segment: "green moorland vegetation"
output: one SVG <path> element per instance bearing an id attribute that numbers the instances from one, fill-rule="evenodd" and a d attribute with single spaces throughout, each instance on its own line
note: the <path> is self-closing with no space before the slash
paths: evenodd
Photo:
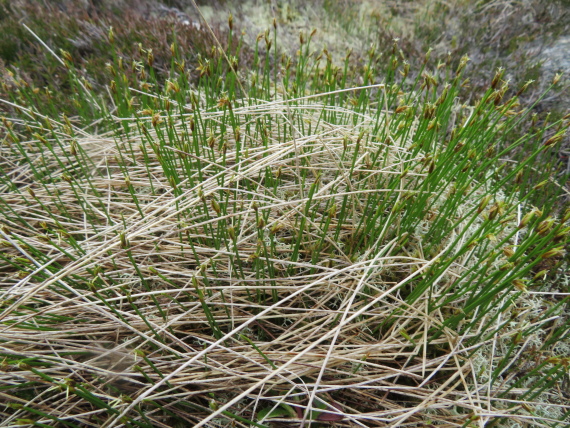
<path id="1" fill-rule="evenodd" d="M 561 74 L 547 72 L 526 53 L 533 46 L 550 43 L 567 30 L 568 2 L 461 1 L 367 2 L 346 0 L 217 2 L 99 0 L 38 2 L 4 0 L 0 2 L 0 398 L 0 426 L 83 427 L 276 427 L 280 426 L 397 427 L 566 427 L 570 422 L 570 280 L 567 251 L 570 228 L 567 181 L 568 83 Z"/>

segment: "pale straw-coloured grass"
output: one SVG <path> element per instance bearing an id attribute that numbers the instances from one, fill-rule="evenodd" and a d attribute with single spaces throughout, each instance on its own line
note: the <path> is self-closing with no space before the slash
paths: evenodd
<path id="1" fill-rule="evenodd" d="M 499 69 L 490 88 L 475 106 L 460 105 L 458 94 L 466 56 L 454 73 L 444 64 L 405 86 L 407 71 L 400 71 L 401 83 L 373 84 L 374 48 L 370 50 L 365 87 L 349 88 L 325 51 L 327 65 L 309 68 L 310 42 L 302 38 L 296 70 L 286 57 L 271 79 L 269 55 L 247 85 L 220 44 L 210 60 L 202 59 L 198 86 L 189 83 L 182 65 L 165 85 L 165 94 L 149 92 L 144 63 L 132 63 L 140 78 L 136 89 L 117 77 L 123 60 L 110 64 L 112 112 L 100 103 L 102 119 L 81 130 L 68 119 L 40 115 L 23 99 L 18 103 L 1 100 L 21 115 L 3 123 L 0 230 L 2 285 L 0 327 L 2 398 L 8 403 L 1 426 L 57 423 L 63 426 L 272 426 L 276 424 L 362 426 L 483 426 L 505 420 L 511 425 L 530 423 L 545 426 L 569 413 L 559 389 L 567 360 L 549 350 L 555 337 L 565 337 L 564 301 L 547 301 L 564 295 L 556 290 L 530 290 L 544 275 L 537 265 L 562 255 L 570 211 L 559 219 L 528 205 L 526 191 L 539 191 L 543 185 L 522 186 L 525 168 L 561 138 L 562 121 L 511 141 L 507 136 L 527 113 L 516 100 L 502 101 L 508 87 Z M 543 135 L 550 138 L 507 171 L 503 156 Z M 545 389 L 533 382 L 541 374 L 548 378 Z M 270 33 L 266 32 L 265 49 L 271 50 Z M 147 63 L 152 73 L 152 51 L 147 51 Z M 390 58 L 395 75 L 399 59 Z M 176 44 L 170 48 L 176 65 Z"/>
<path id="2" fill-rule="evenodd" d="M 22 360 L 1 373 L 2 384 L 15 386 L 39 378 L 28 399 L 14 397 L 7 387 L 0 395 L 17 409 L 0 424 L 9 427 L 28 417 L 25 409 L 36 408 L 53 418 L 82 426 L 122 426 L 127 420 L 167 427 L 174 416 L 198 426 L 248 425 L 263 408 L 286 405 L 300 409 L 302 417 L 273 417 L 273 421 L 309 423 L 309 409 L 317 409 L 344 426 L 462 426 L 471 413 L 484 422 L 513 414 L 499 405 L 502 386 L 483 375 L 480 347 L 489 347 L 488 364 L 500 359 L 517 328 L 501 328 L 491 337 L 473 344 L 470 340 L 512 314 L 513 302 L 501 304 L 483 315 L 476 310 L 457 330 L 444 321 L 463 306 L 465 296 L 434 310 L 430 303 L 454 295 L 458 285 L 475 278 L 465 274 L 481 263 L 475 250 L 459 253 L 480 230 L 485 219 L 470 219 L 487 190 L 474 182 L 474 193 L 455 209 L 456 225 L 429 255 L 422 252 L 422 241 L 452 187 L 453 177 L 443 177 L 434 191 L 431 212 L 405 240 L 399 230 L 404 211 L 393 209 L 376 218 L 374 242 L 352 235 L 362 221 L 372 218 L 367 197 L 387 198 L 392 208 L 425 191 L 419 184 L 428 175 L 422 153 L 412 150 L 417 118 L 399 119 L 411 131 L 381 140 L 372 133 L 377 123 L 390 124 L 394 112 L 369 109 L 361 112 L 320 103 L 320 96 L 287 101 L 259 102 L 252 100 L 231 107 L 233 130 L 228 127 L 228 110 L 210 109 L 174 115 L 141 111 L 126 133 L 70 136 L 60 132 L 61 143 L 50 151 L 31 141 L 26 153 L 29 163 L 3 145 L 3 164 L 18 191 L 1 189 L 13 212 L 2 214 L 5 257 L 28 259 L 29 270 L 4 271 L 0 338 L 2 355 Z M 420 294 L 409 300 L 413 285 L 441 263 L 443 256 L 454 259 Z M 512 236 L 520 219 L 515 218 L 495 237 L 496 251 L 517 243 Z M 520 299 L 520 293 L 509 290 L 497 297 L 503 301 Z M 496 259 L 488 261 L 491 272 L 501 269 Z M 518 415 L 520 422 L 535 420 L 535 415 Z M 42 184 L 34 178 L 43 171 L 46 178 Z M 371 154 L 382 153 L 372 167 Z M 356 252 L 358 239 L 366 244 Z M 192 140 L 194 134 L 212 136 Z M 118 126 L 130 121 L 117 118 Z"/>

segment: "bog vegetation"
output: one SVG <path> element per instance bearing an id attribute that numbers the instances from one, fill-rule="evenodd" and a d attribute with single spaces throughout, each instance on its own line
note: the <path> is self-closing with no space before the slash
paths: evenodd
<path id="1" fill-rule="evenodd" d="M 570 364 L 567 258 L 570 211 L 564 204 L 564 179 L 554 163 L 568 127 L 568 115 L 538 115 L 535 105 L 560 85 L 561 75 L 553 75 L 541 96 L 527 103 L 532 81 L 511 85 L 503 68 L 495 69 L 475 95 L 469 91 L 468 56 L 439 55 L 429 50 L 410 59 L 396 39 L 354 55 L 314 48 L 319 32 L 300 31 L 297 55 L 288 55 L 276 20 L 254 40 L 246 40 L 231 16 L 225 28 L 164 26 L 165 50 L 134 43 L 124 28 L 111 27 L 97 33 L 98 76 L 87 74 L 77 53 L 45 42 L 35 26 L 24 23 L 19 31 L 40 45 L 46 69 L 27 75 L 26 68 L 3 67 L 0 215 L 1 324 L 0 329 L 1 426 L 138 427 L 209 426 L 319 426 L 564 427 L 570 420 L 568 368 Z M 52 83 L 56 72 L 57 86 L 42 87 L 35 78 Z"/>

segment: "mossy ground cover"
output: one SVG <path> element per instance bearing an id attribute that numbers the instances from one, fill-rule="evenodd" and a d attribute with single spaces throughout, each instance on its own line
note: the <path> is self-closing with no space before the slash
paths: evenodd
<path id="1" fill-rule="evenodd" d="M 14 14 L 27 12 L 26 29 L 5 21 L 1 24 L 21 32 L 16 50 L 4 60 L 0 212 L 2 300 L 0 339 L 2 426 L 417 426 L 466 427 L 567 426 L 569 419 L 568 393 L 569 339 L 567 252 L 570 212 L 565 205 L 565 178 L 558 163 L 569 117 L 542 114 L 536 108 L 565 82 L 556 74 L 537 96 L 531 83 L 509 82 L 507 69 L 494 70 L 473 89 L 467 53 L 421 52 L 413 36 L 383 38 L 371 32 L 378 46 L 358 47 L 359 19 L 373 22 L 383 15 L 347 12 L 342 22 L 331 22 L 342 4 L 323 1 L 323 22 L 355 36 L 353 53 L 327 47 L 310 28 L 289 38 L 286 20 L 305 19 L 295 3 L 275 3 L 267 29 L 252 38 L 240 30 L 241 8 L 227 23 L 196 26 L 117 6 L 130 3 L 104 2 L 91 9 L 63 2 L 46 16 L 62 23 L 50 33 L 40 21 L 41 6 L 22 2 Z M 98 36 L 87 54 L 73 43 L 89 25 Z M 436 36 L 420 25 L 414 34 L 421 40 Z M 450 12 L 425 2 L 426 11 Z M 131 15 L 130 28 L 118 23 Z M 43 61 L 25 64 L 36 54 Z"/>

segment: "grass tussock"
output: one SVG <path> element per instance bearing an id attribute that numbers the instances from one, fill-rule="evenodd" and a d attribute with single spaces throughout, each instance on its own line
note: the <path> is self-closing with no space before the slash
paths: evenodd
<path id="1" fill-rule="evenodd" d="M 286 425 L 385 426 L 566 426 L 570 413 L 567 401 L 569 331 L 567 278 L 561 274 L 568 240 L 570 213 L 555 203 L 562 189 L 550 160 L 564 138 L 569 118 L 537 123 L 518 99 L 528 87 L 510 88 L 501 69 L 489 78 L 487 88 L 473 105 L 460 97 L 468 58 L 429 67 L 429 52 L 420 68 L 411 73 L 395 44 L 388 59 L 370 48 L 360 86 L 352 86 L 349 67 L 336 67 L 328 50 L 314 56 L 309 35 L 301 36 L 298 57 L 278 56 L 276 32 L 268 31 L 251 44 L 251 69 L 240 68 L 240 49 L 230 23 L 227 44 L 197 58 L 197 68 L 186 70 L 178 43 L 172 42 L 166 81 L 154 74 L 151 49 L 130 75 L 119 52 L 116 34 L 108 32 L 107 98 L 86 85 L 65 53 L 56 54 L 75 90 L 78 111 L 88 112 L 95 121 L 61 114 L 53 98 L 39 109 L 34 88 L 15 84 L 2 102 L 10 116 L 4 117 L 0 150 L 1 322 L 0 330 L 2 426 L 273 426 Z M 391 66 L 380 82 L 376 75 L 381 59 Z"/>

